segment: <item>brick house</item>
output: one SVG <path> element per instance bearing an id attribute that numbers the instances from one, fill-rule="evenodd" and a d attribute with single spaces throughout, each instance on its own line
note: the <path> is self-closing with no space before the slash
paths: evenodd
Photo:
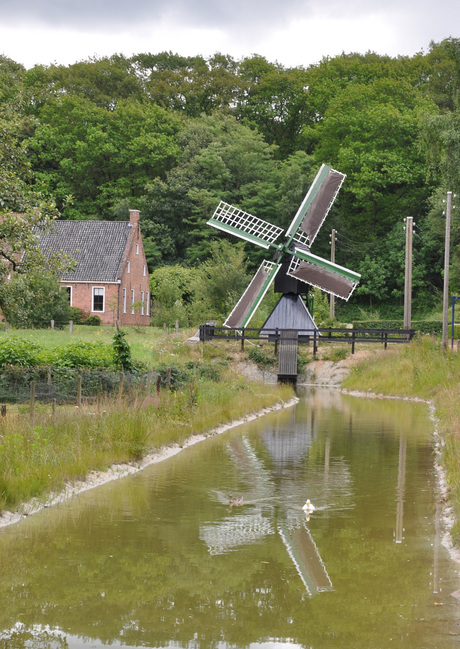
<path id="1" fill-rule="evenodd" d="M 120 326 L 129 325 L 149 325 L 150 306 L 149 277 L 139 224 L 139 210 L 130 210 L 130 222 L 74 221 L 56 221 L 52 231 L 43 235 L 39 242 L 39 248 L 44 254 L 48 251 L 67 254 L 77 262 L 76 268 L 62 274 L 60 283 L 68 292 L 71 306 L 77 307 L 90 315 L 96 315 L 100 317 L 103 324 L 114 324 L 118 320 Z"/>

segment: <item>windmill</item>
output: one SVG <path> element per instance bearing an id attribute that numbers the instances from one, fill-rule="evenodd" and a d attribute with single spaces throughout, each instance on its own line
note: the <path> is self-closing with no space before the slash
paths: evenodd
<path id="1" fill-rule="evenodd" d="M 302 321 L 314 323 L 299 294 L 306 292 L 306 285 L 311 285 L 347 301 L 361 278 L 359 274 L 313 254 L 310 249 L 345 179 L 345 175 L 323 164 L 285 234 L 282 243 L 276 243 L 283 233 L 283 229 L 224 202 L 220 202 L 207 224 L 268 250 L 274 249 L 273 261 L 264 260 L 238 302 L 224 323 L 228 328 L 239 328 L 247 326 L 275 278 L 275 292 L 283 293 L 280 300 L 264 326 L 273 328 L 300 329 L 298 316 L 299 308 L 308 314 Z M 278 310 L 278 318 L 271 318 Z"/>

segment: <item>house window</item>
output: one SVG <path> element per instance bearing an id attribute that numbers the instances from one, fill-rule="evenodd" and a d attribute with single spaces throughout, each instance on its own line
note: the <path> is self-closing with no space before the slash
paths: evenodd
<path id="1" fill-rule="evenodd" d="M 128 261 L 127 264 L 127 273 L 130 273 L 130 261 Z"/>
<path id="2" fill-rule="evenodd" d="M 93 305 L 92 310 L 98 312 L 104 312 L 104 303 L 105 291 L 104 287 L 93 287 Z"/>
<path id="3" fill-rule="evenodd" d="M 149 313 L 149 292 L 146 292 L 146 314 L 148 317 Z"/>
<path id="4" fill-rule="evenodd" d="M 72 306 L 72 287 L 70 286 L 66 286 L 65 289 L 67 293 L 68 297 L 69 305 Z"/>
<path id="5" fill-rule="evenodd" d="M 123 313 L 126 313 L 127 299 L 127 290 L 125 287 L 123 290 Z"/>
<path id="6" fill-rule="evenodd" d="M 141 315 L 144 315 L 144 291 L 141 291 Z"/>
<path id="7" fill-rule="evenodd" d="M 135 292 L 133 288 L 131 291 L 131 314 L 134 314 L 135 312 L 134 308 L 135 296 Z"/>
<path id="8" fill-rule="evenodd" d="M 136 255 L 140 254 L 139 253 L 139 244 L 136 244 Z"/>
<path id="9" fill-rule="evenodd" d="M 146 276 L 146 265 L 143 265 L 143 276 Z"/>

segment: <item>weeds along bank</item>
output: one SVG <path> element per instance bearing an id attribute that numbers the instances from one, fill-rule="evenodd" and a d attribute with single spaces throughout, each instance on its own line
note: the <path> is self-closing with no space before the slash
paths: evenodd
<path id="1" fill-rule="evenodd" d="M 117 463 L 133 462 L 166 445 L 181 444 L 191 435 L 200 434 L 292 398 L 292 388 L 248 382 L 232 373 L 230 350 L 213 346 L 189 345 L 185 342 L 190 332 L 167 334 L 157 329 L 129 330 L 125 335 L 136 367 L 151 374 L 149 384 L 141 376 L 131 384 L 125 378 L 121 390 L 118 382 L 110 392 L 105 386 L 99 373 L 121 377 L 113 360 L 113 330 L 105 327 L 77 327 L 72 331 L 18 331 L 0 332 L 0 403 L 9 395 L 6 417 L 0 417 L 0 511 L 12 510 L 33 498 L 44 498 L 51 492 L 58 492 L 69 482 L 83 479 L 93 470 L 102 471 Z M 57 387 L 67 405 L 36 402 L 31 416 L 29 397 L 29 380 L 36 382 L 38 395 L 40 382 Z M 81 382 L 84 399 L 80 408 L 68 404 L 75 392 L 75 374 L 85 378 L 88 373 L 89 392 L 85 394 L 85 381 Z M 157 383 L 154 377 L 161 378 L 161 386 Z"/>
<path id="2" fill-rule="evenodd" d="M 216 427 L 291 398 L 293 394 L 291 388 L 247 383 L 227 378 L 218 382 L 206 380 L 186 385 L 177 391 L 163 391 L 159 394 L 137 401 L 134 395 L 120 399 L 100 400 L 95 404 L 77 410 L 73 407 L 61 407 L 53 417 L 47 406 L 35 411 L 33 422 L 28 415 L 10 411 L 0 424 L 0 511 L 14 509 L 22 502 L 62 489 L 67 482 L 82 479 L 92 470 L 105 470 L 113 464 L 136 461 L 156 449 L 176 443 L 181 445 L 190 435 L 204 433 Z"/>
<path id="3" fill-rule="evenodd" d="M 441 453 L 440 462 L 443 466 L 447 483 L 449 503 L 454 511 L 455 522 L 452 529 L 452 537 L 456 546 L 460 548 L 460 353 L 448 349 L 444 351 L 439 341 L 433 341 L 428 335 L 414 339 L 411 343 L 373 354 L 352 368 L 350 376 L 344 380 L 343 387 L 348 390 L 403 397 L 417 397 L 429 401 L 434 405 L 439 434 L 442 442 L 440 446 Z"/>

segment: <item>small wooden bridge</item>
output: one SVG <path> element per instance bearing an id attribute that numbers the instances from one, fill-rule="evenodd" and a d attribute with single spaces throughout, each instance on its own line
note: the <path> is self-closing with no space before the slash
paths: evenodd
<path id="1" fill-rule="evenodd" d="M 257 343 L 262 340 L 275 343 L 275 355 L 279 351 L 278 380 L 295 382 L 297 375 L 297 353 L 299 344 L 313 345 L 313 354 L 316 355 L 319 345 L 345 342 L 351 345 L 351 353 L 354 354 L 356 343 L 375 343 L 382 344 L 386 350 L 388 344 L 411 342 L 416 330 L 408 329 L 359 329 L 337 328 L 322 328 L 300 331 L 289 329 L 275 329 L 235 328 L 219 327 L 212 324 L 200 325 L 199 334 L 199 339 L 203 342 L 215 339 L 221 339 L 240 342 L 242 351 L 246 342 Z"/>

